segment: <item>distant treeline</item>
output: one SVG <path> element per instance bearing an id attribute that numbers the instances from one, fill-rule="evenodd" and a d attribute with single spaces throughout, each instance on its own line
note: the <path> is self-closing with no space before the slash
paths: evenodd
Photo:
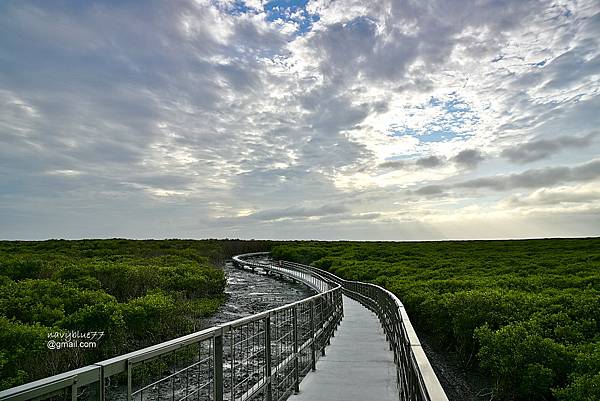
<path id="1" fill-rule="evenodd" d="M 437 349 L 457 355 L 467 369 L 483 372 L 493 380 L 493 400 L 554 400 L 585 401 L 600 400 L 600 238 L 504 241 L 469 241 L 390 243 L 384 242 L 292 242 L 273 248 L 273 257 L 314 265 L 348 279 L 372 282 L 388 288 L 402 300 L 414 324 L 434 342 Z"/>
<path id="2" fill-rule="evenodd" d="M 38 242 L 0 241 L 0 390 L 82 366 L 189 333 L 197 329 L 199 318 L 213 314 L 222 302 L 226 283 L 223 270 L 215 267 L 235 254 L 270 250 L 273 243 L 266 241 L 212 240 L 155 240 L 141 241 L 114 239 L 110 240 L 82 240 L 76 241 L 54 240 Z M 96 349 L 72 349 L 48 350 L 47 343 L 49 334 L 64 331 L 105 332 Z"/>

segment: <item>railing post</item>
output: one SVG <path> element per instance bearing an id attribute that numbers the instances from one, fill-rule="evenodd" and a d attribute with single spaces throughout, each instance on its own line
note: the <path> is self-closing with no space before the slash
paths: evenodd
<path id="1" fill-rule="evenodd" d="M 223 401 L 223 334 L 221 330 L 221 333 L 214 337 L 213 351 L 214 367 L 214 376 L 213 380 L 214 390 L 214 401 Z M 232 370 L 232 376 L 234 373 Z"/>
<path id="2" fill-rule="evenodd" d="M 265 317 L 265 362 L 267 383 L 266 392 L 266 397 L 267 401 L 272 401 L 272 379 L 271 356 L 271 333 L 270 316 Z"/>
<path id="3" fill-rule="evenodd" d="M 233 401 L 235 400 L 235 360 L 236 356 L 235 349 L 235 329 L 232 329 L 230 333 L 230 356 L 231 360 L 230 371 L 231 372 L 230 377 L 230 400 Z"/>
<path id="4" fill-rule="evenodd" d="M 97 366 L 98 372 L 98 381 L 90 384 L 88 389 L 90 390 L 88 400 L 91 401 L 105 401 L 104 392 L 104 380 L 103 367 L 99 365 L 95 364 L 92 366 Z"/>
<path id="5" fill-rule="evenodd" d="M 326 345 L 330 345 L 330 333 L 328 332 L 327 319 L 327 303 L 325 297 L 322 296 L 320 299 L 320 306 L 321 304 L 320 311 L 319 328 L 321 331 L 322 340 L 321 347 L 321 356 L 325 356 L 325 351 Z"/>
<path id="6" fill-rule="evenodd" d="M 127 398 L 126 396 L 127 401 L 132 401 L 132 364 L 130 360 L 127 360 Z"/>
<path id="7" fill-rule="evenodd" d="M 335 335 L 335 331 L 337 327 L 336 318 L 337 313 L 336 312 L 336 307 L 335 296 L 334 292 L 332 292 L 328 294 L 329 301 L 328 305 L 329 305 L 330 312 L 328 318 L 330 317 L 331 319 L 330 326 L 331 324 L 330 334 L 331 332 L 330 337 L 334 337 Z M 328 344 L 330 343 L 328 340 Z"/>
<path id="8" fill-rule="evenodd" d="M 325 299 L 322 296 L 320 299 L 320 306 L 321 304 L 320 310 L 319 329 L 321 330 L 321 334 L 323 338 L 323 341 L 321 349 L 321 356 L 325 356 L 325 346 L 329 344 L 329 334 L 326 330 L 326 326 L 325 325 L 327 320 L 326 317 L 326 308 L 327 304 Z"/>
<path id="9" fill-rule="evenodd" d="M 293 338 L 294 346 L 293 344 L 294 360 L 294 391 L 297 395 L 299 392 L 299 384 L 300 380 L 299 375 L 299 362 L 298 347 L 299 349 L 298 340 L 298 324 L 297 309 L 297 305 L 294 305 L 292 309 L 293 311 Z"/>
<path id="10" fill-rule="evenodd" d="M 314 300 L 310 300 L 310 325 L 311 343 L 310 347 L 311 355 L 311 367 L 314 372 L 316 369 L 316 352 L 315 348 L 316 344 L 315 332 L 314 317 Z"/>
<path id="11" fill-rule="evenodd" d="M 337 297 L 338 309 L 339 314 L 337 323 L 338 327 L 344 317 L 343 302 L 343 293 L 342 289 L 339 289 L 337 293 Z"/>

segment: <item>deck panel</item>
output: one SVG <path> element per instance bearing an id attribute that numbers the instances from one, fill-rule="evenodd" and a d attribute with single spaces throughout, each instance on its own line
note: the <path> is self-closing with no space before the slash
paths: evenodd
<path id="1" fill-rule="evenodd" d="M 396 384 L 396 367 L 382 328 L 376 315 L 354 300 L 344 296 L 344 316 L 335 336 L 331 340 L 331 345 L 326 348 L 326 356 L 320 358 L 317 363 L 315 372 L 310 372 L 300 385 L 300 393 L 289 397 L 290 401 L 366 401 L 370 400 L 383 401 L 398 401 L 398 394 Z"/>

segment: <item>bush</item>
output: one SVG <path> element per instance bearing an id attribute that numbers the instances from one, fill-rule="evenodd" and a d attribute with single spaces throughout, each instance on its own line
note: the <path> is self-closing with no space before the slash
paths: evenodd
<path id="1" fill-rule="evenodd" d="M 581 239 L 527 240 L 519 241 L 460 241 L 393 243 L 385 242 L 294 242 L 274 247 L 272 255 L 276 258 L 312 264 L 329 270 L 345 279 L 369 281 L 386 287 L 402 300 L 419 334 L 424 334 L 439 349 L 457 356 L 466 368 L 483 373 L 495 382 L 494 398 L 510 400 L 598 400 L 598 366 L 588 363 L 582 355 L 595 355 L 591 350 L 597 348 L 600 335 L 600 238 Z"/>
<path id="2" fill-rule="evenodd" d="M 153 292 L 142 297 L 132 300 L 123 306 L 123 317 L 130 337 L 134 339 L 141 337 L 150 337 L 154 343 L 170 337 L 182 332 L 186 332 L 190 330 L 189 324 L 181 314 L 173 298 L 161 292 Z"/>
<path id="3" fill-rule="evenodd" d="M 43 268 L 43 264 L 41 260 L 32 258 L 28 256 L 8 258 L 0 261 L 0 274 L 8 277 L 14 280 L 20 280 L 28 278 L 37 278 L 41 275 Z"/>
<path id="4" fill-rule="evenodd" d="M 212 266 L 208 261 L 208 256 L 222 260 L 225 247 L 214 241 L 151 241 L 105 240 L 61 241 L 36 242 L 0 242 L 0 389 L 65 371 L 188 333 L 194 329 L 194 319 L 214 313 L 224 298 L 225 278 L 223 271 Z M 45 332 L 64 331 L 105 332 L 96 349 L 76 350 L 46 350 Z M 228 243 L 228 251 L 235 252 L 242 242 Z"/>
<path id="5" fill-rule="evenodd" d="M 569 385 L 561 389 L 555 389 L 554 393 L 560 401 L 591 401 L 600 400 L 600 342 L 595 342 L 578 347 L 574 371 L 570 375 L 570 381 Z"/>
<path id="6" fill-rule="evenodd" d="M 475 330 L 475 335 L 481 346 L 478 355 L 481 366 L 489 371 L 496 380 L 497 385 L 495 391 L 508 399 L 514 398 L 518 395 L 536 399 L 543 399 L 550 396 L 550 389 L 553 384 L 561 384 L 565 382 L 567 373 L 573 364 L 573 356 L 566 346 L 557 343 L 551 339 L 545 338 L 537 334 L 532 334 L 532 329 L 521 323 L 504 326 L 494 332 L 486 325 Z"/>
<path id="7" fill-rule="evenodd" d="M 2 347 L 2 351 L 0 351 L 0 385 L 4 388 L 15 386 L 31 380 L 35 378 L 48 367 L 45 363 L 47 352 L 46 344 L 48 333 L 51 330 L 38 324 L 32 325 L 28 325 L 13 321 L 1 316 L 0 317 L 0 343 Z"/>

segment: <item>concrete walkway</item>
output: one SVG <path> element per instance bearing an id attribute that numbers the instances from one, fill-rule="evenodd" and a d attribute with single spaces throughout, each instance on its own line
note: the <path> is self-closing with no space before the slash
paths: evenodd
<path id="1" fill-rule="evenodd" d="M 373 313 L 352 299 L 344 296 L 344 318 L 326 350 L 326 356 L 319 359 L 317 363 L 315 372 L 309 372 L 300 385 L 300 393 L 288 399 L 294 401 L 363 401 L 371 400 L 382 401 L 398 401 L 398 394 L 396 384 L 396 367 L 393 361 L 393 357 L 378 319 Z"/>

